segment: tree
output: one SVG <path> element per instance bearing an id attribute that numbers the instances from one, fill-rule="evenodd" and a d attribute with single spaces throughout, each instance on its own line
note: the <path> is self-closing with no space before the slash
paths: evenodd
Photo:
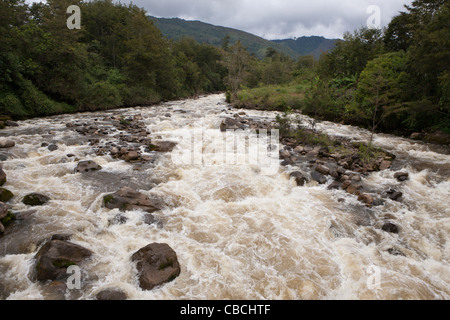
<path id="1" fill-rule="evenodd" d="M 228 70 L 228 84 L 231 90 L 232 98 L 235 102 L 238 98 L 237 94 L 240 87 L 247 75 L 247 70 L 250 58 L 248 51 L 243 47 L 240 41 L 236 41 L 238 42 L 230 48 L 230 52 L 226 58 L 226 63 Z"/>
<path id="2" fill-rule="evenodd" d="M 380 124 L 389 117 L 394 117 L 399 113 L 405 111 L 404 106 L 405 98 L 404 94 L 407 83 L 406 65 L 407 61 L 405 52 L 398 52 L 396 53 L 388 53 L 381 56 L 368 62 L 366 67 L 361 74 L 356 91 L 357 115 L 362 119 L 366 121 L 367 125 L 371 131 L 371 135 L 369 141 L 369 149 L 371 148 L 374 134 Z"/>

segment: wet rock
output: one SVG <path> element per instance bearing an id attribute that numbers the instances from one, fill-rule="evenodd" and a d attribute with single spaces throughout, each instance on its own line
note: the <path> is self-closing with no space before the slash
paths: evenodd
<path id="1" fill-rule="evenodd" d="M 128 220 L 128 218 L 120 214 L 116 215 L 116 216 L 109 220 L 109 225 L 118 225 L 125 224 Z"/>
<path id="2" fill-rule="evenodd" d="M 0 153 L 0 161 L 7 161 L 8 159 L 8 155 L 6 154 Z"/>
<path id="3" fill-rule="evenodd" d="M 140 156 L 138 152 L 134 151 L 129 151 L 124 157 L 123 159 L 127 162 L 135 161 L 139 159 Z"/>
<path id="4" fill-rule="evenodd" d="M 395 201 L 400 201 L 402 196 L 403 196 L 403 193 L 401 192 L 396 191 L 396 190 L 391 189 L 389 190 L 388 190 L 383 193 L 383 197 L 387 197 L 392 200 Z"/>
<path id="5" fill-rule="evenodd" d="M 54 301 L 59 300 L 65 300 L 65 295 L 67 291 L 67 286 L 65 282 L 61 281 L 51 281 L 44 289 L 44 295 L 46 300 Z"/>
<path id="6" fill-rule="evenodd" d="M 162 203 L 155 199 L 151 199 L 147 197 L 147 196 L 128 187 L 124 187 L 115 193 L 105 196 L 103 200 L 104 206 L 109 209 L 119 209 L 123 211 L 142 210 L 149 213 L 152 213 L 161 209 L 162 207 Z"/>
<path id="7" fill-rule="evenodd" d="M 346 190 L 352 183 L 350 180 L 345 180 L 342 184 L 342 189 Z"/>
<path id="8" fill-rule="evenodd" d="M 6 120 L 5 123 L 6 126 L 13 127 L 18 127 L 19 125 L 18 123 L 10 120 Z"/>
<path id="9" fill-rule="evenodd" d="M 85 259 L 91 256 L 93 252 L 83 247 L 69 242 L 57 240 L 53 240 L 46 243 L 38 252 L 35 257 L 36 261 L 35 268 L 37 281 L 56 280 L 66 277 L 67 275 L 67 268 L 72 265 L 78 265 Z"/>
<path id="10" fill-rule="evenodd" d="M 58 150 L 58 146 L 54 144 L 50 144 L 47 148 L 49 151 L 53 151 Z"/>
<path id="11" fill-rule="evenodd" d="M 311 174 L 311 179 L 318 182 L 320 184 L 325 184 L 327 182 L 327 178 L 323 175 L 320 173 L 316 171 L 312 171 Z"/>
<path id="12" fill-rule="evenodd" d="M 362 186 L 357 184 L 350 184 L 346 189 L 347 193 L 353 194 L 357 194 L 357 191 L 362 188 Z"/>
<path id="13" fill-rule="evenodd" d="M 410 139 L 415 140 L 420 140 L 424 139 L 425 135 L 423 133 L 419 133 L 415 132 L 417 133 L 412 133 L 410 137 Z"/>
<path id="14" fill-rule="evenodd" d="M 176 147 L 177 143 L 169 141 L 154 141 L 149 147 L 150 151 L 154 151 L 166 153 L 164 152 L 172 152 L 172 150 Z"/>
<path id="15" fill-rule="evenodd" d="M 280 153 L 280 158 L 282 159 L 286 159 L 290 158 L 290 154 L 289 151 L 285 150 L 280 150 L 279 155 Z"/>
<path id="16" fill-rule="evenodd" d="M 339 189 L 341 187 L 341 183 L 337 181 L 333 181 L 327 188 L 330 190 L 337 189 Z"/>
<path id="17" fill-rule="evenodd" d="M 137 268 L 139 275 L 139 285 L 144 290 L 150 290 L 155 287 L 174 280 L 179 275 L 181 271 L 175 251 L 167 244 L 152 243 L 141 249 L 132 255 L 132 261 L 137 263 Z"/>
<path id="18" fill-rule="evenodd" d="M 294 148 L 294 152 L 298 153 L 302 153 L 304 150 L 303 146 L 300 145 Z"/>
<path id="19" fill-rule="evenodd" d="M 122 290 L 113 288 L 111 289 L 107 289 L 103 290 L 96 295 L 96 300 L 112 301 L 127 300 L 128 298 L 126 294 Z"/>
<path id="20" fill-rule="evenodd" d="M 318 172 L 324 175 L 329 175 L 330 173 L 330 169 L 327 167 L 323 165 L 317 165 L 315 169 Z"/>
<path id="21" fill-rule="evenodd" d="M 409 179 L 409 173 L 405 172 L 398 172 L 394 174 L 394 179 L 395 177 L 398 181 L 403 182 Z"/>
<path id="22" fill-rule="evenodd" d="M 83 161 L 79 162 L 74 170 L 75 173 L 80 173 L 78 172 L 84 173 L 93 171 L 97 171 L 102 169 L 102 167 L 93 161 L 91 160 L 87 160 L 89 161 Z"/>
<path id="23" fill-rule="evenodd" d="M 368 205 L 373 205 L 374 201 L 373 197 L 371 195 L 365 194 L 361 194 L 358 198 L 358 200 L 363 202 Z"/>
<path id="24" fill-rule="evenodd" d="M 0 140 L 0 148 L 11 148 L 15 146 L 15 142 L 10 140 Z"/>
<path id="25" fill-rule="evenodd" d="M 237 120 L 236 120 L 232 118 L 227 118 L 223 120 L 220 126 L 220 130 L 223 132 L 227 131 L 228 130 L 236 130 L 243 129 L 244 127 L 244 125 Z"/>
<path id="26" fill-rule="evenodd" d="M 294 164 L 292 163 L 294 162 L 290 159 L 286 159 L 284 160 L 280 163 L 282 166 L 286 166 Z"/>
<path id="27" fill-rule="evenodd" d="M 398 234 L 399 233 L 399 229 L 398 226 L 390 222 L 383 223 L 382 230 L 386 232 Z"/>
<path id="28" fill-rule="evenodd" d="M 13 198 L 14 196 L 12 192 L 6 189 L 2 188 L 0 188 L 0 201 L 3 202 L 7 202 Z"/>
<path id="29" fill-rule="evenodd" d="M 25 204 L 31 206 L 38 206 L 46 204 L 51 199 L 47 196 L 42 194 L 37 193 L 33 193 L 25 196 L 22 201 Z"/>
<path id="30" fill-rule="evenodd" d="M 303 185 L 307 182 L 307 178 L 301 172 L 297 171 L 296 172 L 292 172 L 290 175 L 291 178 L 294 177 L 297 184 L 297 186 L 305 186 Z"/>

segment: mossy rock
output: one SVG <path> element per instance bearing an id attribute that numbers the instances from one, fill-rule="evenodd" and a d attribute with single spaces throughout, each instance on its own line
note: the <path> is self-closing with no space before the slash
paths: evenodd
<path id="1" fill-rule="evenodd" d="M 2 188 L 0 188 L 0 201 L 3 202 L 7 202 L 13 198 L 14 196 L 12 192 L 6 189 Z"/>
<path id="2" fill-rule="evenodd" d="M 31 206 L 38 206 L 42 205 L 46 203 L 50 200 L 50 198 L 44 195 L 36 193 L 31 194 L 27 195 L 26 195 L 22 201 L 25 204 Z"/>
<path id="3" fill-rule="evenodd" d="M 16 216 L 11 212 L 9 211 L 7 215 L 2 219 L 0 221 L 6 229 L 10 224 L 16 220 Z"/>

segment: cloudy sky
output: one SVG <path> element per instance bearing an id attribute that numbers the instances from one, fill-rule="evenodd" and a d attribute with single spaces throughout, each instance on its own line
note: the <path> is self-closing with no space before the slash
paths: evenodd
<path id="1" fill-rule="evenodd" d="M 330 38 L 341 38 L 345 31 L 351 32 L 360 27 L 367 24 L 367 21 L 372 14 L 367 12 L 368 8 L 374 5 L 380 7 L 381 26 L 386 26 L 393 16 L 404 10 L 404 4 L 411 4 L 412 0 L 133 0 L 132 2 L 140 7 L 144 7 L 150 15 L 168 18 L 176 17 L 188 20 L 198 20 L 216 25 L 234 28 L 252 33 L 267 39 L 283 39 L 304 36 L 318 35 Z M 131 0 L 121 0 L 122 3 L 129 3 Z"/>
<path id="2" fill-rule="evenodd" d="M 393 16 L 404 10 L 404 4 L 410 4 L 413 0 L 134 0 L 133 3 L 144 8 L 153 16 L 170 18 L 177 17 L 189 20 L 198 20 L 214 24 L 243 30 L 268 39 L 280 39 L 314 35 L 319 35 L 329 38 L 341 38 L 345 31 L 352 31 L 366 24 L 370 16 L 366 10 L 373 5 L 380 7 L 381 26 L 387 25 Z M 127 3 L 127 0 L 122 0 L 122 3 Z"/>

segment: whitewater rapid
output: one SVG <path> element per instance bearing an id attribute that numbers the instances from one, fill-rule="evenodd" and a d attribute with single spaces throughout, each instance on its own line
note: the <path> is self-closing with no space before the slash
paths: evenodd
<path id="1" fill-rule="evenodd" d="M 15 142 L 16 146 L 8 151 L 0 151 L 9 157 L 2 164 L 9 180 L 4 186 L 16 195 L 10 203 L 13 212 L 23 212 L 31 209 L 21 202 L 22 197 L 32 192 L 44 193 L 52 199 L 46 206 L 34 207 L 26 219 L 17 222 L 9 233 L 0 238 L 0 299 L 51 299 L 47 284 L 34 281 L 29 277 L 36 253 L 44 240 L 55 234 L 72 234 L 71 241 L 95 252 L 83 268 L 82 289 L 67 292 L 67 299 L 93 299 L 97 293 L 106 288 L 118 288 L 126 293 L 129 299 L 233 299 L 284 300 L 309 299 L 450 299 L 450 212 L 449 208 L 450 184 L 450 157 L 448 149 L 385 134 L 376 135 L 374 144 L 395 154 L 394 170 L 409 171 L 409 181 L 399 183 L 394 177 L 394 171 L 386 170 L 363 177 L 363 183 L 374 188 L 395 188 L 403 193 L 403 202 L 387 201 L 382 207 L 367 208 L 344 190 L 328 190 L 326 186 L 311 182 L 300 188 L 288 175 L 294 168 L 279 166 L 274 174 L 263 174 L 256 165 L 226 165 L 210 160 L 208 165 L 173 164 L 169 154 L 160 154 L 154 164 L 139 166 L 115 159 L 108 155 L 98 156 L 85 138 L 65 126 L 70 121 L 100 122 L 108 115 L 141 116 L 152 137 L 183 143 L 180 138 L 195 130 L 198 123 L 202 123 L 208 146 L 218 145 L 222 136 L 219 127 L 224 117 L 232 117 L 236 110 L 230 110 L 222 93 L 196 99 L 170 102 L 151 107 L 59 116 L 21 121 L 18 126 L 0 131 L 0 135 Z M 130 258 L 134 252 L 153 242 L 169 244 L 177 254 L 181 269 L 180 277 L 149 292 L 139 288 L 136 269 Z M 123 225 L 109 223 L 120 211 L 103 208 L 102 198 L 124 186 L 128 186 L 164 201 L 165 207 L 154 214 L 160 223 L 149 225 L 143 222 L 144 212 L 136 211 L 121 213 L 129 219 Z M 344 136 L 360 141 L 367 140 L 368 132 L 358 128 L 321 121 L 316 127 L 331 135 Z M 102 166 L 102 170 L 92 175 L 74 174 L 75 158 L 94 161 Z M 400 234 L 386 233 L 380 227 L 387 216 L 400 227 Z M 247 116 L 273 120 L 277 113 L 246 110 Z M 40 145 L 44 142 L 57 144 L 58 149 L 52 152 Z M 393 255 L 388 251 L 393 248 L 400 251 L 402 255 Z"/>

